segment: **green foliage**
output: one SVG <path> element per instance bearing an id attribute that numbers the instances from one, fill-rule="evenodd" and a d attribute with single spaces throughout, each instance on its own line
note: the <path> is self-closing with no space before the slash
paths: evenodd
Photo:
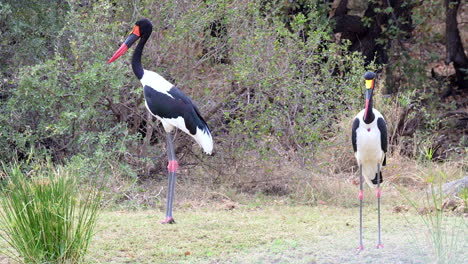
<path id="1" fill-rule="evenodd" d="M 356 54 L 349 54 L 344 46 L 332 42 L 330 38 L 330 25 L 321 21 L 319 12 L 311 11 L 307 16 L 301 13 L 291 18 L 288 26 L 276 17 L 259 15 L 256 11 L 258 7 L 252 5 L 249 9 L 236 10 L 230 14 L 230 18 L 240 24 L 240 30 L 232 32 L 232 70 L 231 81 L 246 88 L 247 92 L 240 97 L 235 99 L 237 104 L 236 111 L 228 114 L 230 125 L 229 130 L 238 142 L 241 137 L 246 147 L 270 152 L 269 145 L 272 141 L 281 142 L 286 149 L 293 149 L 308 154 L 313 153 L 315 145 L 327 138 L 327 132 L 339 114 L 354 107 L 360 97 L 361 77 L 364 71 L 362 59 Z"/>
<path id="2" fill-rule="evenodd" d="M 125 142 L 131 138 L 126 126 L 116 122 L 116 102 L 136 95 L 130 92 L 121 96 L 120 91 L 130 84 L 125 74 L 114 74 L 122 68 L 121 64 L 109 66 L 104 63 L 109 49 L 110 37 L 100 31 L 95 30 L 96 25 L 108 30 L 116 27 L 117 23 L 102 23 L 98 20 L 111 17 L 110 3 L 102 1 L 84 9 L 72 3 L 73 9 L 68 11 L 63 19 L 68 22 L 60 27 L 53 27 L 56 47 L 50 47 L 53 55 L 34 65 L 20 67 L 13 88 L 0 106 L 0 144 L 11 150 L 2 152 L 0 156 L 3 160 L 23 159 L 32 148 L 39 157 L 52 156 L 57 162 L 79 153 L 83 155 L 93 155 L 99 149 L 107 152 L 114 149 L 114 158 L 124 151 Z"/>
<path id="3" fill-rule="evenodd" d="M 1 191 L 0 203 L 2 207 L 0 211 L 2 232 L 0 232 L 0 237 L 4 239 L 11 248 L 9 254 L 24 263 L 77 263 L 82 259 L 86 252 L 93 233 L 101 197 L 100 186 L 91 186 L 83 190 L 78 187 L 76 175 L 72 175 L 60 168 L 53 169 L 50 165 L 36 165 L 35 169 L 25 174 L 20 166 L 12 164 L 9 168 L 4 166 L 4 171 L 6 184 Z"/>
<path id="4" fill-rule="evenodd" d="M 67 1 L 46 1 L 8 0 L 0 2 L 0 30 L 3 36 L 0 40 L 0 44 L 2 48 L 0 51 L 0 70 L 5 73 L 13 71 L 18 64 L 23 65 L 30 65 L 38 63 L 50 56 L 57 39 L 56 36 L 66 21 L 62 19 L 69 10 L 70 7 Z"/>
<path id="5" fill-rule="evenodd" d="M 167 1 L 155 4 L 144 1 L 115 5 L 114 1 L 100 1 L 84 5 L 79 1 L 70 1 L 62 14 L 61 22 L 50 28 L 51 44 L 46 44 L 50 54 L 46 57 L 34 56 L 41 62 L 31 65 L 18 60 L 20 67 L 0 108 L 0 144 L 10 150 L 0 153 L 3 160 L 24 159 L 32 148 L 38 156 L 52 156 L 56 162 L 68 160 L 92 174 L 93 169 L 80 166 L 82 162 L 97 165 L 89 167 L 121 167 L 124 174 L 135 175 L 129 169 L 121 166 L 126 162 L 123 156 L 141 139 L 136 135 L 146 112 L 142 105 L 141 91 L 132 87 L 139 87 L 124 59 L 110 65 L 104 63 L 120 41 L 112 37 L 112 32 L 125 36 L 135 19 L 127 17 L 126 9 L 134 8 L 138 14 L 149 16 L 155 25 L 154 41 L 148 43 L 145 53 L 150 55 L 142 63 L 156 65 L 150 68 L 171 79 L 184 91 L 205 92 L 195 101 L 219 100 L 229 106 L 220 117 L 215 114 L 216 126 L 226 128 L 229 134 L 216 136 L 226 137 L 228 145 L 235 141 L 235 149 L 252 149 L 259 141 L 263 153 L 270 153 L 270 144 L 280 142 L 287 148 L 310 154 L 315 144 L 325 139 L 336 114 L 351 108 L 359 97 L 360 77 L 364 71 L 362 59 L 356 54 L 348 54 L 345 47 L 332 41 L 329 21 L 325 18 L 327 8 L 318 3 L 303 1 L 295 3 L 276 5 L 261 2 L 237 3 L 240 8 L 231 8 L 234 3 L 214 1 L 196 3 L 184 1 Z M 214 87 L 203 73 L 218 68 L 224 82 L 233 84 L 247 91 L 234 99 L 228 91 Z M 46 26 L 55 21 L 44 17 Z M 205 99 L 212 94 L 219 97 Z"/>
<path id="6" fill-rule="evenodd" d="M 419 49 L 428 43 L 428 39 L 417 43 L 411 43 L 411 48 L 408 48 L 407 40 L 411 37 L 412 31 L 414 27 L 416 28 L 428 26 L 429 17 L 436 14 L 421 14 L 419 11 L 423 10 L 431 13 L 434 6 L 442 4 L 434 2 L 429 4 L 424 4 L 424 8 L 417 7 L 419 1 L 410 0 L 400 4 L 403 10 L 410 9 L 415 12 L 407 13 L 401 10 L 396 10 L 392 7 L 387 2 L 371 1 L 371 5 L 376 16 L 379 16 L 381 20 L 385 22 L 379 28 L 380 32 L 379 37 L 375 40 L 377 44 L 384 48 L 388 57 L 389 61 L 386 66 L 386 89 L 385 93 L 392 94 L 411 92 L 417 89 L 430 88 L 430 84 L 425 72 L 428 64 L 434 60 L 434 58 L 430 59 L 422 58 L 414 54 L 415 50 Z M 365 26 L 370 27 L 372 23 L 376 23 L 372 17 L 363 17 L 362 21 Z"/>
<path id="7" fill-rule="evenodd" d="M 440 48 L 446 44 L 443 36 L 445 19 L 443 1 L 422 2 L 418 1 L 406 1 L 401 7 L 411 9 L 411 13 L 406 17 L 402 16 L 396 17 L 393 10 L 382 8 L 375 10 L 379 15 L 388 15 L 388 25 L 382 28 L 382 34 L 378 42 L 386 47 L 389 61 L 385 68 L 385 82 L 384 93 L 392 96 L 393 101 L 398 102 L 398 107 L 405 113 L 392 122 L 400 129 L 392 138 L 393 142 L 398 142 L 401 147 L 402 152 L 418 160 L 426 161 L 429 156 L 434 160 L 444 160 L 461 157 L 466 153 L 463 148 L 463 138 L 459 136 L 458 128 L 454 125 L 453 119 L 445 117 L 443 113 L 460 108 L 462 104 L 456 98 L 447 103 L 445 97 L 450 94 L 452 84 L 448 67 L 443 70 L 445 51 Z M 440 138 L 450 138 L 449 142 Z"/>
<path id="8" fill-rule="evenodd" d="M 437 43 L 442 44 L 443 40 L 438 31 L 434 31 L 434 27 L 443 22 L 444 12 L 443 1 L 426 2 L 422 5 L 417 1 L 412 0 L 405 3 L 402 7 L 411 8 L 411 17 L 396 17 L 392 9 L 389 13 L 384 10 L 377 10 L 376 12 L 386 13 L 390 17 L 387 27 L 382 28 L 381 38 L 376 40 L 388 48 L 389 62 L 386 68 L 387 76 L 386 80 L 387 86 L 387 93 L 398 94 L 396 93 L 411 94 L 413 100 L 423 100 L 433 98 L 439 91 L 440 87 L 446 85 L 447 80 L 441 80 L 437 81 L 432 78 L 428 78 L 428 65 L 444 60 L 440 52 L 433 50 L 433 45 Z M 412 32 L 408 32 L 404 30 L 411 22 Z M 410 43 L 408 40 L 410 33 L 412 38 Z"/>
<path id="9" fill-rule="evenodd" d="M 160 167 L 152 157 L 163 157 L 160 124 L 147 116 L 140 85 L 134 76 L 128 63 L 131 51 L 111 65 L 104 64 L 128 33 L 134 22 L 141 17 L 147 17 L 154 23 L 154 31 L 145 49 L 143 61 L 145 68 L 158 72 L 194 99 L 213 131 L 216 143 L 215 148 L 227 159 L 244 158 L 244 150 L 255 150 L 267 157 L 284 158 L 284 153 L 299 154 L 302 160 L 313 156 L 316 148 L 327 144 L 327 140 L 337 134 L 334 124 L 348 112 L 355 113 L 362 96 L 362 75 L 365 70 L 361 55 L 348 52 L 348 44 L 338 43 L 333 39 L 332 22 L 329 18 L 329 6 L 321 1 L 156 1 L 142 0 L 117 2 L 112 0 L 74 1 L 46 4 L 50 1 L 37 1 L 29 6 L 23 1 L 0 3 L 0 12 L 3 16 L 0 25 L 7 32 L 2 42 L 19 56 L 4 56 L 11 72 L 4 72 L 5 79 L 0 85 L 0 145 L 5 149 L 0 154 L 2 160 L 26 160 L 31 149 L 37 157 L 50 157 L 58 164 L 62 163 L 79 172 L 81 178 L 93 178 L 107 174 L 132 176 L 151 174 Z M 403 106 L 426 100 L 415 89 L 432 89 L 424 74 L 424 63 L 412 57 L 411 52 L 401 48 L 392 59 L 401 58 L 390 65 L 387 73 L 395 83 L 386 82 L 385 87 L 399 87 Z M 383 30 L 388 39 L 401 37 L 403 33 L 396 30 L 406 21 L 394 20 Z M 182 148 L 184 159 L 197 160 L 198 151 Z M 424 14 L 415 12 L 413 19 L 418 26 L 425 23 Z M 383 7 L 374 11 L 391 17 L 394 10 Z M 226 162 L 210 158 L 213 166 L 225 167 Z M 428 126 L 435 127 L 430 116 L 425 116 Z M 36 17 L 26 15 L 36 12 L 41 21 L 36 24 Z M 181 136 L 185 146 L 190 139 Z M 376 70 L 373 64 L 368 69 Z"/>

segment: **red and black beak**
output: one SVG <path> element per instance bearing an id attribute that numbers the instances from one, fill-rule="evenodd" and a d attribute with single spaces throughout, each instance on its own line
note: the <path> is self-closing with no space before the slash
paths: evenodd
<path id="1" fill-rule="evenodd" d="M 109 64 L 110 63 L 114 61 L 126 52 L 140 37 L 140 30 L 138 25 L 135 25 L 135 26 L 131 33 L 120 47 L 114 54 L 107 63 Z"/>
<path id="2" fill-rule="evenodd" d="M 373 92 L 373 88 L 369 89 L 366 89 L 366 100 L 365 104 L 364 119 L 365 121 L 369 108 L 368 110 L 370 102 L 370 101 L 372 98 Z"/>
<path id="3" fill-rule="evenodd" d="M 364 120 L 366 120 L 367 114 L 369 110 L 370 103 L 372 98 L 374 87 L 376 75 L 374 72 L 366 72 L 364 76 L 365 80 L 366 90 L 366 101 L 364 115 Z"/>

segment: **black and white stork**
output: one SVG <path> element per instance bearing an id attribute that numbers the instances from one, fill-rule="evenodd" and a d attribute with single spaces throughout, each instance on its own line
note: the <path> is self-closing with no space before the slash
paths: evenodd
<path id="1" fill-rule="evenodd" d="M 168 188 L 166 212 L 166 219 L 161 223 L 175 223 L 172 213 L 173 201 L 176 176 L 178 165 L 174 151 L 173 140 L 171 133 L 176 127 L 194 138 L 197 143 L 202 147 L 205 153 L 211 154 L 213 149 L 213 142 L 210 130 L 207 124 L 201 115 L 199 110 L 192 100 L 176 87 L 157 73 L 143 69 L 141 62 L 143 49 L 152 32 L 153 28 L 152 23 L 147 19 L 140 19 L 136 23 L 131 33 L 107 63 L 113 62 L 122 55 L 139 39 L 140 39 L 134 51 L 131 63 L 133 71 L 136 76 L 142 83 L 146 106 L 152 115 L 161 121 L 166 133 L 166 139 L 168 158 Z"/>
<path id="2" fill-rule="evenodd" d="M 381 166 L 386 166 L 387 138 L 387 128 L 385 120 L 380 112 L 373 108 L 373 94 L 376 75 L 374 72 L 368 72 L 364 75 L 366 87 L 366 99 L 365 108 L 355 116 L 352 127 L 352 143 L 356 159 L 359 166 L 359 179 L 360 189 L 359 193 L 360 207 L 360 241 L 359 250 L 363 250 L 362 233 L 362 212 L 363 190 L 363 178 L 370 187 L 377 185 L 378 213 L 378 241 L 377 248 L 384 248 L 381 239 L 380 208 L 380 202 L 381 192 L 380 185 L 383 180 L 381 170 Z"/>

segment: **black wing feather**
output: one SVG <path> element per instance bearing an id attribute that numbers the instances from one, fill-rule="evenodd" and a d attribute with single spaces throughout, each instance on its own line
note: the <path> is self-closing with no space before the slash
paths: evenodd
<path id="1" fill-rule="evenodd" d="M 387 128 L 385 120 L 383 118 L 379 117 L 377 121 L 377 125 L 381 135 L 381 148 L 385 155 L 384 160 L 382 164 L 382 166 L 385 166 L 386 164 L 386 155 L 388 148 L 388 147 Z"/>
<path id="2" fill-rule="evenodd" d="M 352 125 L 352 143 L 354 152 L 357 152 L 357 143 L 356 139 L 357 135 L 357 130 L 359 126 L 359 122 L 360 123 L 358 118 L 355 118 Z"/>
<path id="3" fill-rule="evenodd" d="M 196 104 L 187 96 L 180 90 L 176 87 L 175 86 L 169 91 L 169 95 L 170 94 L 176 98 L 179 98 L 189 105 L 191 105 L 194 111 L 190 111 L 187 116 L 186 122 L 193 123 L 190 125 L 195 126 L 195 125 L 201 129 L 206 132 L 210 132 L 209 128 L 206 122 L 202 116 Z"/>
<path id="4" fill-rule="evenodd" d="M 385 122 L 383 118 L 379 117 L 377 121 L 377 125 L 381 135 L 381 147 L 382 151 L 386 153 L 387 151 L 388 144 L 387 137 L 387 127 Z"/>
<path id="5" fill-rule="evenodd" d="M 209 129 L 206 123 L 201 116 L 196 106 L 193 101 L 175 86 L 171 88 L 168 92 L 171 96 L 160 92 L 147 85 L 144 88 L 144 93 L 146 102 L 152 114 L 156 115 L 162 118 L 174 118 L 183 117 L 185 125 L 191 134 L 195 135 L 197 127 L 205 131 Z"/>

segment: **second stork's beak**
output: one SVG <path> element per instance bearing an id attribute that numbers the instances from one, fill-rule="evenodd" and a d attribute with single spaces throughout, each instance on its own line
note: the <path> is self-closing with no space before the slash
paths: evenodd
<path id="1" fill-rule="evenodd" d="M 120 47 L 114 54 L 107 63 L 109 64 L 110 63 L 114 61 L 126 52 L 140 37 L 140 32 L 139 27 L 140 26 L 136 25 L 135 26 L 131 33 Z"/>
<path id="2" fill-rule="evenodd" d="M 366 87 L 366 101 L 364 115 L 364 119 L 366 119 L 371 98 L 372 98 L 374 87 L 374 85 L 376 74 L 372 72 L 368 72 L 364 75 Z"/>

